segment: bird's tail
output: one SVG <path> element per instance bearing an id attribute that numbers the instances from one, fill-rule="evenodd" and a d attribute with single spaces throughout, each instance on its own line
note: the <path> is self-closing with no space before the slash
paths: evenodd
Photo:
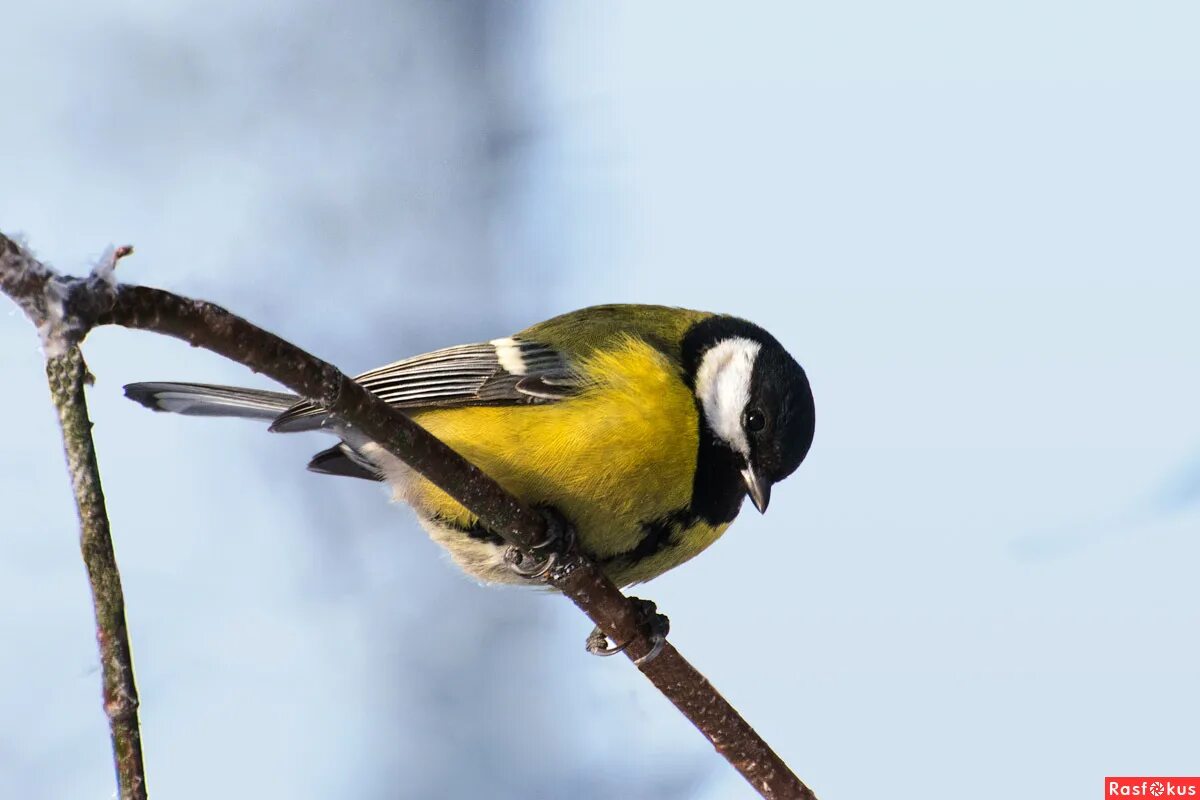
<path id="1" fill-rule="evenodd" d="M 236 387 L 195 383 L 169 382 L 130 383 L 124 387 L 127 397 L 153 410 L 197 416 L 232 417 L 274 421 L 301 402 L 294 394 Z M 318 454 L 309 462 L 309 470 L 320 473 L 362 478 L 378 481 L 383 479 L 379 469 L 351 445 L 344 441 Z M 329 416 L 321 413 L 298 414 L 282 429 L 288 432 L 313 430 L 323 428 Z M 347 439 L 347 433 L 331 428 L 330 430 Z M 349 441 L 367 441 L 349 434 Z"/>
<path id="2" fill-rule="evenodd" d="M 234 417 L 264 420 L 273 420 L 301 400 L 296 395 L 263 390 L 195 383 L 157 382 L 131 383 L 123 388 L 127 397 L 153 410 L 200 416 Z"/>

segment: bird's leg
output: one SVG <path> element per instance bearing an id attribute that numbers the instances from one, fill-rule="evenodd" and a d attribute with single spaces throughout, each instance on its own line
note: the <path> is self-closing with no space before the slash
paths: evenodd
<path id="1" fill-rule="evenodd" d="M 558 511 L 550 507 L 539 507 L 539 511 L 546 520 L 546 534 L 543 540 L 533 545 L 529 554 L 514 546 L 509 546 L 505 552 L 504 559 L 510 569 L 519 576 L 532 580 L 543 579 L 557 563 L 574 552 L 576 540 L 575 529 Z"/>
<path id="2" fill-rule="evenodd" d="M 641 666 L 657 657 L 665 645 L 670 625 L 668 617 L 658 612 L 655 602 L 635 597 L 628 598 L 637 605 L 637 614 L 639 618 L 639 624 L 652 644 L 651 650 L 643 656 L 635 660 L 636 665 Z M 608 638 L 598 626 L 589 635 L 585 645 L 588 652 L 594 655 L 607 657 L 622 652 L 626 649 L 628 642 L 610 646 Z"/>
<path id="3" fill-rule="evenodd" d="M 567 561 L 575 554 L 576 536 L 574 527 L 553 507 L 538 507 L 546 522 L 546 534 L 543 540 L 533 545 L 528 553 L 515 546 L 508 546 L 503 559 L 514 573 L 529 580 L 547 580 L 555 566 Z M 652 645 L 650 651 L 634 661 L 639 666 L 649 662 L 659 655 L 665 645 L 670 625 L 668 617 L 658 612 L 655 602 L 635 597 L 629 597 L 635 604 L 639 625 Z M 588 652 L 600 656 L 610 656 L 624 651 L 629 642 L 611 646 L 604 632 L 597 626 L 587 638 L 585 646 Z"/>

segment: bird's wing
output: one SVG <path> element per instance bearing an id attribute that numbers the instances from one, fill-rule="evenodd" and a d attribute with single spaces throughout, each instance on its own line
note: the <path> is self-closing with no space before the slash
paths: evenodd
<path id="1" fill-rule="evenodd" d="M 499 405 L 546 403 L 560 400 L 580 390 L 581 380 L 564 355 L 556 349 L 531 341 L 510 337 L 489 342 L 447 348 L 383 366 L 360 375 L 356 379 L 362 386 L 393 406 L 404 409 L 439 408 L 469 405 Z M 320 426 L 325 413 L 310 403 L 302 402 L 290 408 L 275 420 L 271 427 L 274 431 L 296 431 Z"/>

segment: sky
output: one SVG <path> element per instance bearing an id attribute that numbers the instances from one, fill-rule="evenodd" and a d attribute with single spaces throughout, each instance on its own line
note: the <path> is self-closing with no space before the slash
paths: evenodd
<path id="1" fill-rule="evenodd" d="M 1196 774 L 1200 480 L 1200 268 L 1200 104 L 1199 11 L 1190 3 L 1030 3 L 664 4 L 216 3 L 127 1 L 85 8 L 55 1 L 13 9 L 0 84 L 10 123 L 0 127 L 0 227 L 67 272 L 86 270 L 108 244 L 135 244 L 120 277 L 217 301 L 353 372 L 431 348 L 504 335 L 552 314 L 598 302 L 658 302 L 739 314 L 767 327 L 807 369 L 817 399 L 817 436 L 808 461 L 774 492 L 769 514 L 746 513 L 705 555 L 641 588 L 672 618 L 672 639 L 822 798 L 924 797 L 1099 796 L 1104 775 Z M 128 604 L 151 792 L 165 796 L 739 798 L 752 791 L 629 665 L 582 653 L 589 624 L 560 597 L 473 585 L 374 486 L 305 474 L 304 460 L 326 440 L 271 436 L 249 423 L 151 415 L 120 397 L 123 382 L 161 378 L 269 385 L 212 355 L 145 334 L 102 329 L 84 347 L 97 382 L 89 398 Z M 10 425 L 0 467 L 0 796 L 111 797 L 113 784 L 85 575 L 37 338 L 16 309 L 0 313 L 0 359 Z"/>

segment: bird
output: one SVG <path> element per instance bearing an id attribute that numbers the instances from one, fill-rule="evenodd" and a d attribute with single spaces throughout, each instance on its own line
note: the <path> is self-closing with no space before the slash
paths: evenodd
<path id="1" fill-rule="evenodd" d="M 576 546 L 620 587 L 645 582 L 693 558 L 717 540 L 737 517 L 746 497 L 761 513 L 767 511 L 773 485 L 792 474 L 807 456 L 814 437 L 815 407 L 806 372 L 780 343 L 763 328 L 735 316 L 657 305 L 615 304 L 588 307 L 553 317 L 507 337 L 432 351 L 361 373 L 355 380 L 475 464 L 517 498 L 534 507 L 552 509 L 570 524 Z M 467 574 L 484 583 L 530 584 L 538 579 L 513 565 L 505 540 L 462 505 L 377 444 L 308 401 L 289 393 L 208 384 L 158 381 L 127 384 L 125 395 L 151 409 L 188 415 L 250 418 L 268 422 L 273 432 L 325 431 L 338 437 L 339 443 L 316 454 L 307 465 L 312 472 L 384 482 L 395 499 L 411 506 L 430 535 Z"/>

